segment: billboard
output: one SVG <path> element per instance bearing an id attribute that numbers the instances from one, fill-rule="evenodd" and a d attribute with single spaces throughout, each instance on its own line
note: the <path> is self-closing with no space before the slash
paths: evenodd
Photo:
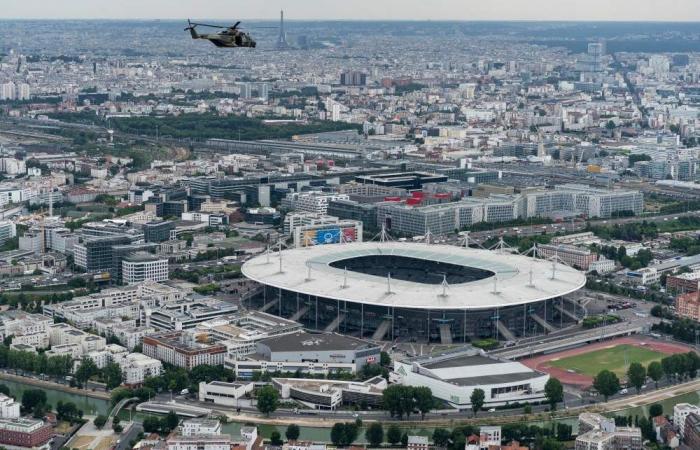
<path id="1" fill-rule="evenodd" d="M 306 230 L 302 232 L 302 246 L 320 245 L 354 242 L 357 240 L 357 229 L 354 227 L 323 227 L 325 228 L 318 229 Z"/>

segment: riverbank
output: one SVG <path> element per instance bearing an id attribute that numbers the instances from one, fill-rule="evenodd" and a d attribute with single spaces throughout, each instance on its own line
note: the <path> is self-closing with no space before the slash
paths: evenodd
<path id="1" fill-rule="evenodd" d="M 452 428 L 456 426 L 468 424 L 474 425 L 515 423 L 516 422 L 542 422 L 558 420 L 576 419 L 581 412 L 612 413 L 646 406 L 672 398 L 700 391 L 700 378 L 689 382 L 664 388 L 639 395 L 624 396 L 608 402 L 561 409 L 552 413 L 546 412 L 527 414 L 470 417 L 453 415 L 437 417 L 427 417 L 421 420 L 419 415 L 414 415 L 412 419 L 399 421 L 388 419 L 384 416 L 376 417 L 359 413 L 359 417 L 365 422 L 369 423 L 378 421 L 387 424 L 396 424 L 402 427 L 437 427 Z M 250 422 L 273 426 L 287 426 L 291 420 L 301 426 L 319 428 L 330 428 L 337 422 L 346 420 L 332 415 L 322 416 L 289 415 L 282 417 L 269 417 L 251 412 L 236 413 L 231 410 L 212 408 L 212 414 L 226 417 L 229 422 L 242 424 Z M 106 401 L 109 405 L 110 397 L 109 392 L 80 389 L 53 382 L 0 372 L 0 379 L 23 384 Z"/>
<path id="2" fill-rule="evenodd" d="M 102 400 L 111 401 L 109 392 L 80 389 L 54 382 L 16 375 L 4 372 L 0 372 L 0 380 L 6 380 L 33 386 L 55 390 L 77 395 L 81 395 Z"/>
<path id="3" fill-rule="evenodd" d="M 467 417 L 454 417 L 426 418 L 421 420 L 419 415 L 414 415 L 415 419 L 399 421 L 390 420 L 385 417 L 375 418 L 371 416 L 359 416 L 363 421 L 369 423 L 378 421 L 384 424 L 395 424 L 405 427 L 434 427 L 451 428 L 462 425 L 482 425 L 491 424 L 495 425 L 522 422 L 540 422 L 556 420 L 576 419 L 580 413 L 587 412 L 602 413 L 613 413 L 639 407 L 643 407 L 675 397 L 690 393 L 700 391 L 700 379 L 638 395 L 625 396 L 606 403 L 599 403 L 558 410 L 552 413 L 547 412 L 528 414 L 518 414 L 499 416 L 485 416 L 473 418 Z M 216 414 L 226 416 L 229 421 L 242 423 L 251 422 L 277 426 L 286 425 L 290 422 L 290 417 L 267 417 L 263 415 L 241 413 L 235 414 L 229 411 L 216 410 Z M 342 420 L 332 416 L 324 417 L 313 417 L 297 415 L 293 419 L 298 425 L 325 428 L 330 428 L 337 422 Z"/>

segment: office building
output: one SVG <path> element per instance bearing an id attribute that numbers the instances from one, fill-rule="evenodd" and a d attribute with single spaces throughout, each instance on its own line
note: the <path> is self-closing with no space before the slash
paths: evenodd
<path id="1" fill-rule="evenodd" d="M 0 247 L 7 241 L 16 237 L 16 228 L 14 222 L 10 221 L 0 221 Z"/>
<path id="2" fill-rule="evenodd" d="M 237 312 L 238 306 L 229 303 L 207 298 L 200 298 L 196 300 L 190 299 L 184 299 L 161 305 L 159 308 L 146 311 L 146 317 L 147 325 L 166 331 L 180 331 L 190 329 L 195 327 L 200 323 L 226 316 Z"/>
<path id="3" fill-rule="evenodd" d="M 238 399 L 252 392 L 254 388 L 254 382 L 235 382 L 213 381 L 208 383 L 204 382 L 200 382 L 198 391 L 199 401 L 204 402 L 210 402 L 219 405 L 234 407 L 238 406 Z"/>
<path id="4" fill-rule="evenodd" d="M 282 204 L 287 210 L 299 212 L 306 212 L 327 215 L 328 202 L 338 200 L 348 200 L 349 196 L 345 194 L 329 193 L 318 191 L 312 191 L 308 192 L 293 192 L 288 194 L 283 200 Z"/>
<path id="5" fill-rule="evenodd" d="M 340 219 L 358 221 L 363 224 L 363 230 L 373 230 L 377 229 L 377 205 L 357 202 L 352 200 L 333 200 L 328 203 L 327 211 L 328 215 L 336 217 Z"/>
<path id="6" fill-rule="evenodd" d="M 591 263 L 593 263 L 598 260 L 598 255 L 590 251 L 590 250 L 568 245 L 561 245 L 541 244 L 537 246 L 537 252 L 538 256 L 546 259 L 555 258 L 568 265 L 583 271 L 588 271 Z"/>
<path id="7" fill-rule="evenodd" d="M 359 71 L 345 71 L 340 74 L 340 84 L 344 86 L 363 86 L 367 84 L 367 74 L 363 72 Z"/>
<path id="8" fill-rule="evenodd" d="M 139 283 L 146 281 L 153 281 L 158 282 L 163 281 L 167 281 L 169 277 L 168 266 L 168 259 L 160 257 L 144 252 L 133 253 L 125 257 L 122 261 L 122 281 L 128 285 Z"/>
<path id="9" fill-rule="evenodd" d="M 76 266 L 81 268 L 87 272 L 110 271 L 114 268 L 113 251 L 113 246 L 131 244 L 132 238 L 125 236 L 105 236 L 101 237 L 96 237 L 86 238 L 80 243 L 74 245 L 74 261 Z"/>
<path id="10" fill-rule="evenodd" d="M 363 222 L 347 220 L 337 220 L 337 223 L 327 224 L 318 224 L 298 226 L 294 227 L 292 235 L 294 240 L 294 246 L 298 248 L 313 245 L 321 245 L 358 242 L 363 242 Z"/>
<path id="11" fill-rule="evenodd" d="M 357 176 L 354 181 L 359 184 L 369 184 L 393 188 L 400 188 L 408 190 L 421 190 L 424 184 L 433 183 L 442 183 L 447 181 L 449 177 L 446 175 L 424 172 L 396 172 L 398 173 Z"/>
<path id="12" fill-rule="evenodd" d="M 149 222 L 143 225 L 144 237 L 145 242 L 149 243 L 153 242 L 157 243 L 167 241 L 171 239 L 171 231 L 175 229 L 175 224 L 171 221 L 163 221 L 159 222 Z"/>
<path id="13" fill-rule="evenodd" d="M 383 390 L 388 386 L 387 381 L 381 375 L 362 382 L 300 378 L 272 378 L 272 384 L 280 393 L 282 399 L 293 399 L 301 402 L 312 409 L 330 410 L 336 409 L 341 405 L 366 405 L 373 408 L 377 408 L 381 406 Z"/>
<path id="14" fill-rule="evenodd" d="M 240 378 L 251 378 L 256 372 L 301 373 L 320 375 L 342 372 L 355 373 L 359 371 L 367 364 L 379 363 L 380 347 L 363 340 L 338 334 L 326 333 L 315 334 L 304 332 L 297 332 L 292 334 L 287 334 L 271 337 L 257 341 L 255 354 L 241 357 L 229 354 L 225 361 L 226 366 L 235 371 Z"/>
<path id="15" fill-rule="evenodd" d="M 700 284 L 700 271 L 669 275 L 666 279 L 666 288 L 669 293 L 680 294 L 698 292 Z"/>
<path id="16" fill-rule="evenodd" d="M 643 441 L 640 428 L 634 427 L 624 427 L 616 426 L 614 420 L 595 413 L 583 413 L 579 415 L 579 434 L 575 442 L 575 450 L 643 450 Z"/>

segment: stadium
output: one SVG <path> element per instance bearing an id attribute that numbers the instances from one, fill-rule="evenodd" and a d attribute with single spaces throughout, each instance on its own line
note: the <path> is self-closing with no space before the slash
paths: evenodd
<path id="1" fill-rule="evenodd" d="M 251 307 L 299 321 L 312 330 L 335 331 L 376 340 L 431 342 L 446 344 L 465 342 L 480 338 L 511 340 L 550 331 L 579 318 L 575 303 L 565 301 L 564 297 L 577 291 L 585 285 L 585 275 L 569 266 L 553 261 L 496 251 L 412 242 L 356 242 L 352 243 L 313 246 L 267 253 L 249 260 L 242 268 L 243 275 L 263 286 L 259 295 L 248 300 Z"/>

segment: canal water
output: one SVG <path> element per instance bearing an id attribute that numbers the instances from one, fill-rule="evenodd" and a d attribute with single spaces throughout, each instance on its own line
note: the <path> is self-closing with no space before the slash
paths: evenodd
<path id="1" fill-rule="evenodd" d="M 107 414 L 111 408 L 109 401 L 52 389 L 41 388 L 46 392 L 48 401 L 51 406 L 55 406 L 58 401 L 72 402 L 87 415 Z M 680 403 L 700 404 L 700 390 L 669 398 L 659 402 L 663 405 L 664 415 L 672 414 L 674 405 Z M 330 442 L 330 428 L 300 426 L 300 439 L 305 440 Z M 12 395 L 19 400 L 26 389 L 40 389 L 35 386 L 8 380 L 0 380 L 0 384 L 8 386 Z M 648 412 L 648 406 L 642 407 L 631 407 L 615 413 L 605 414 L 612 417 L 616 415 L 627 416 L 646 416 Z M 278 431 L 283 436 L 286 429 L 285 425 L 278 426 L 262 424 L 258 426 L 259 433 L 268 439 L 273 431 Z M 422 427 L 408 426 L 404 429 L 411 434 L 418 435 L 431 436 L 434 428 L 430 427 Z M 240 429 L 243 423 L 232 422 L 222 425 L 223 432 L 235 436 L 239 435 Z M 121 419 L 127 420 L 131 414 L 141 419 L 147 416 L 143 413 L 132 413 L 126 409 L 120 412 Z M 574 426 L 574 432 L 577 432 L 577 418 L 560 419 L 558 422 L 565 423 Z M 533 421 L 529 425 L 549 426 L 549 422 Z M 364 443 L 364 431 L 360 431 L 356 443 Z"/>

